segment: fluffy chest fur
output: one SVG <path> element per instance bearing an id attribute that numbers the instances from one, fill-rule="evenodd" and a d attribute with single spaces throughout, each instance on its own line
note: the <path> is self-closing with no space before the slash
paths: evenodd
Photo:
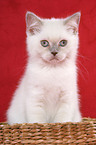
<path id="1" fill-rule="evenodd" d="M 62 104 L 66 104 L 68 102 L 74 102 L 77 91 L 76 77 L 76 69 L 75 65 L 70 64 L 70 65 L 66 67 L 50 68 L 46 67 L 42 68 L 39 66 L 34 65 L 30 64 L 27 69 L 25 80 L 27 89 L 26 94 L 29 98 L 31 103 L 32 102 L 38 102 L 36 106 L 40 106 L 44 111 L 44 117 L 47 123 L 48 122 L 55 122 L 53 121 L 56 116 L 56 114 L 59 110 L 60 106 L 62 106 Z M 34 100 L 33 91 L 34 90 L 35 99 Z"/>
<path id="2" fill-rule="evenodd" d="M 47 66 L 42 68 L 41 66 L 29 64 L 27 68 L 27 71 L 24 78 L 26 83 L 27 82 L 29 83 L 28 87 L 29 85 L 38 86 L 42 88 L 45 88 L 47 90 L 52 90 L 50 89 L 54 90 L 55 88 L 55 91 L 59 89 L 60 88 L 64 90 L 64 89 L 67 90 L 67 88 L 74 87 L 75 87 L 75 84 L 77 84 L 77 80 L 76 67 L 74 64 L 71 63 L 69 64 L 65 67 L 59 67 L 61 66 L 54 68 L 56 67 L 52 68 L 47 67 Z M 74 84 L 73 86 L 71 85 Z"/>

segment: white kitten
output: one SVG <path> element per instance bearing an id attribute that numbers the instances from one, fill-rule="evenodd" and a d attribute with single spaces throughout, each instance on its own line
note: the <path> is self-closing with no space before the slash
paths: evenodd
<path id="1" fill-rule="evenodd" d="M 27 66 L 26 70 L 16 91 L 14 95 L 10 106 L 7 113 L 7 119 L 9 124 L 16 123 L 22 123 L 26 122 L 31 123 L 39 122 L 37 123 L 64 122 L 68 122 L 70 121 L 77 122 L 81 120 L 81 115 L 80 115 L 78 98 L 77 77 L 76 58 L 77 54 L 78 44 L 78 29 L 80 17 L 80 13 L 78 12 L 71 16 L 64 19 L 54 19 L 56 18 L 48 19 L 42 19 L 38 17 L 34 14 L 28 11 L 26 15 L 26 19 L 27 31 L 26 29 L 27 37 L 27 48 L 29 57 Z"/>

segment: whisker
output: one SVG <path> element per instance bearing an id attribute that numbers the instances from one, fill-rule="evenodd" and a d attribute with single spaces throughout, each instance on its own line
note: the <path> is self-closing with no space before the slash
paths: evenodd
<path id="1" fill-rule="evenodd" d="M 86 80 L 80 68 L 78 68 L 78 72 L 84 80 Z"/>
<path id="2" fill-rule="evenodd" d="M 78 62 L 82 67 L 89 76 L 89 73 L 85 66 L 78 60 Z"/>
<path id="3" fill-rule="evenodd" d="M 84 80 L 85 80 L 85 77 L 84 77 L 86 73 L 87 75 L 86 76 L 89 77 L 89 73 L 86 67 L 82 64 L 80 60 L 77 59 L 77 63 L 80 64 L 81 68 L 82 66 L 82 69 L 78 68 L 80 72 L 80 73 Z M 91 59 L 87 57 L 82 55 L 83 54 L 77 54 L 77 56 L 83 58 L 83 60 L 89 61 L 93 61 Z"/>
<path id="4" fill-rule="evenodd" d="M 89 61 L 93 61 L 91 59 L 87 57 L 80 54 L 77 54 L 77 56 L 87 60 Z"/>

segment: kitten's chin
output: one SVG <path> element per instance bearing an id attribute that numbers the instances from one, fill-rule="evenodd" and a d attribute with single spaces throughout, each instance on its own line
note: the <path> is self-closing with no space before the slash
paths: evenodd
<path id="1" fill-rule="evenodd" d="M 65 62 L 66 58 L 67 57 L 60 59 L 56 57 L 52 57 L 54 58 L 47 59 L 43 59 L 44 62 L 48 64 L 55 65 L 57 65 Z"/>
<path id="2" fill-rule="evenodd" d="M 57 64 L 63 62 L 65 60 L 61 60 L 56 58 L 53 58 L 48 61 L 48 62 L 54 65 L 55 64 Z"/>

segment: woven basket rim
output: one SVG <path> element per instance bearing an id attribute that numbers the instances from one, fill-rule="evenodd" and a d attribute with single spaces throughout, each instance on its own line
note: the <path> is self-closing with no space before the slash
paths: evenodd
<path id="1" fill-rule="evenodd" d="M 94 118 L 83 118 L 81 122 L 75 122 L 57 123 L 29 123 L 17 124 L 9 125 L 8 123 L 4 122 L 0 123 L 0 143 L 1 145 L 6 144 L 15 144 L 13 145 L 19 144 L 17 145 L 26 144 L 36 145 L 39 144 L 43 145 L 45 144 L 50 145 L 56 145 L 64 144 L 69 145 L 67 144 L 77 145 L 75 144 L 82 145 L 96 145 L 96 119 Z"/>
<path id="2" fill-rule="evenodd" d="M 24 125 L 22 126 L 26 125 L 30 125 L 28 126 L 32 125 L 36 125 L 37 124 L 41 126 L 41 125 L 44 126 L 50 125 L 48 126 L 52 125 L 53 125 L 53 126 L 57 124 L 57 125 L 62 124 L 67 124 L 72 125 L 70 124 L 74 125 L 79 124 L 84 124 L 85 123 L 86 124 L 90 122 L 91 124 L 92 122 L 96 123 L 96 118 L 92 118 L 88 117 L 89 118 L 85 117 L 83 118 L 82 118 L 81 122 L 67 122 L 59 123 L 61 122 L 55 123 L 19 123 L 21 124 L 17 123 L 11 124 L 11 125 L 6 122 L 0 122 L 0 126 L 3 125 L 12 126 L 16 126 L 20 125 L 18 126 Z"/>

